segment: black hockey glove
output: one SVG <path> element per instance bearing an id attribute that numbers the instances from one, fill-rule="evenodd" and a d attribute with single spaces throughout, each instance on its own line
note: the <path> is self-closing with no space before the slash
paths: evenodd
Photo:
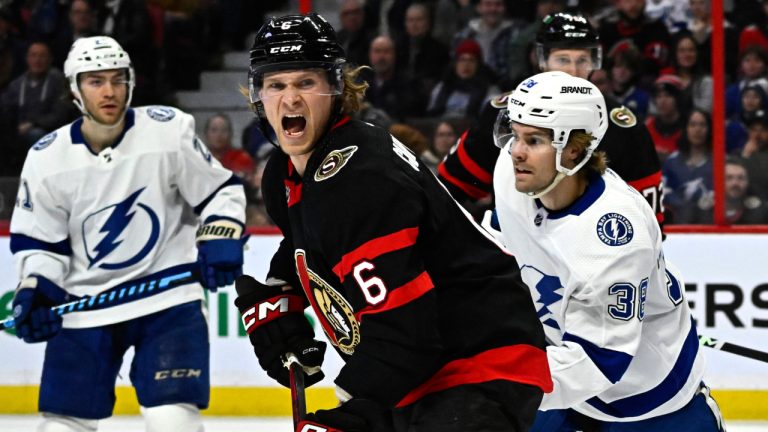
<path id="1" fill-rule="evenodd" d="M 321 410 L 308 414 L 305 419 L 300 425 L 298 431 L 305 424 L 311 425 L 316 428 L 306 430 L 322 430 L 348 432 L 389 432 L 394 430 L 391 417 L 392 412 L 373 400 L 353 398 L 337 407 L 329 410 Z"/>
<path id="2" fill-rule="evenodd" d="M 314 339 L 313 328 L 303 314 L 304 306 L 304 298 L 289 288 L 285 289 L 260 283 L 250 276 L 244 275 L 236 278 L 235 285 L 238 296 L 235 303 L 240 312 L 242 320 L 261 367 L 267 374 L 285 387 L 289 387 L 289 370 L 284 365 L 287 353 L 293 353 L 303 368 L 305 376 L 305 386 L 310 386 L 320 381 L 325 376 L 320 369 L 326 347 L 325 343 Z"/>

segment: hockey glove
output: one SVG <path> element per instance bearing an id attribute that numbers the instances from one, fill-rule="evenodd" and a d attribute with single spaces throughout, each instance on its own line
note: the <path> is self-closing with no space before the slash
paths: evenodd
<path id="1" fill-rule="evenodd" d="M 373 400 L 353 398 L 337 407 L 329 410 L 319 410 L 306 416 L 305 420 L 300 423 L 297 432 L 304 430 L 322 430 L 326 429 L 330 432 L 336 431 L 351 432 L 384 432 L 394 430 L 389 410 Z M 303 429 L 304 425 L 313 425 L 316 429 Z"/>
<path id="2" fill-rule="evenodd" d="M 304 297 L 289 287 L 284 288 L 262 284 L 250 276 L 244 275 L 237 278 L 235 285 L 238 295 L 235 303 L 241 314 L 243 323 L 261 367 L 267 374 L 285 387 L 289 387 L 289 371 L 284 365 L 287 353 L 293 353 L 303 368 L 305 376 L 305 386 L 310 386 L 320 381 L 325 376 L 320 369 L 326 347 L 325 343 L 314 339 L 314 330 L 302 312 L 305 308 Z"/>
<path id="3" fill-rule="evenodd" d="M 13 299 L 13 311 L 17 336 L 28 343 L 35 343 L 48 340 L 53 337 L 62 329 L 62 317 L 51 310 L 51 307 L 67 302 L 70 298 L 66 291 L 45 277 L 33 275 L 23 279 L 18 286 Z"/>
<path id="4" fill-rule="evenodd" d="M 242 274 L 243 258 L 243 249 L 248 237 L 241 237 L 243 229 L 239 223 L 226 219 L 218 219 L 209 222 L 198 229 L 196 238 L 198 250 L 198 256 L 197 261 L 200 271 L 202 285 L 213 292 L 222 287 L 231 285 L 237 277 Z"/>

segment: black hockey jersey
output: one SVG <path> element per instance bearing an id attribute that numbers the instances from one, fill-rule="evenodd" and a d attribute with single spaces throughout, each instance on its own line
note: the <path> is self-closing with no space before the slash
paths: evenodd
<path id="1" fill-rule="evenodd" d="M 503 251 L 488 233 L 478 227 L 412 152 L 381 128 L 347 118 L 339 122 L 316 147 L 300 177 L 287 156 L 280 152 L 269 159 L 262 184 L 268 211 L 285 236 L 271 263 L 268 277 L 281 279 L 303 290 L 329 339 L 346 362 L 334 382 L 355 397 L 369 398 L 391 407 L 404 407 L 430 393 L 463 384 L 503 379 L 528 384 L 550 391 L 552 386 L 545 353 L 543 332 L 526 286 L 522 282 L 515 259 Z"/>
<path id="2" fill-rule="evenodd" d="M 606 152 L 609 167 L 615 171 L 619 176 L 643 195 L 654 210 L 658 223 L 663 226 L 662 187 L 661 165 L 654 144 L 648 131 L 629 109 L 620 105 L 611 98 L 605 98 L 610 119 L 609 128 L 596 150 Z M 460 137 L 458 144 L 438 167 L 438 176 L 459 201 L 469 200 L 474 202 L 491 194 L 493 172 L 499 150 L 493 143 L 493 127 L 500 109 L 506 108 L 507 98 L 510 93 L 505 93 L 486 104 L 481 112 L 479 120 Z"/>

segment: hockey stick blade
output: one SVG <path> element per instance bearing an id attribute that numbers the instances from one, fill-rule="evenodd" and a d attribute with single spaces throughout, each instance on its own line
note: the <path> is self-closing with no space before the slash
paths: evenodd
<path id="1" fill-rule="evenodd" d="M 719 340 L 707 336 L 699 335 L 699 343 L 703 346 L 722 351 L 748 358 L 768 363 L 768 352 L 766 352 Z"/>
<path id="2" fill-rule="evenodd" d="M 126 282 L 113 287 L 93 296 L 86 296 L 73 301 L 52 307 L 51 310 L 58 315 L 63 315 L 74 312 L 98 310 L 142 299 L 175 287 L 188 284 L 199 280 L 199 275 L 194 265 L 183 265 L 172 268 L 170 272 L 165 271 L 160 274 L 150 278 L 142 278 Z M 15 319 L 11 317 L 0 322 L 0 331 L 15 327 Z"/>
<path id="3" fill-rule="evenodd" d="M 300 423 L 305 419 L 306 414 L 305 386 L 303 368 L 301 364 L 293 353 L 288 353 L 286 357 L 285 365 L 289 370 L 289 380 L 291 395 L 294 430 L 297 430 Z"/>

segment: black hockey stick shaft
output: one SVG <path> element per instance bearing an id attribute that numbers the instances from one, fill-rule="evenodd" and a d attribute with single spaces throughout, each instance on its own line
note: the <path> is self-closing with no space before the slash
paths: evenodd
<path id="1" fill-rule="evenodd" d="M 286 366 L 289 368 L 289 380 L 291 395 L 294 430 L 297 430 L 300 423 L 306 416 L 305 386 L 303 369 L 297 358 L 291 352 L 287 356 Z"/>
<path id="2" fill-rule="evenodd" d="M 63 315 L 74 312 L 87 311 L 102 309 L 130 302 L 148 297 L 175 287 L 191 283 L 200 280 L 198 272 L 193 265 L 174 267 L 174 271 L 153 277 L 129 281 L 108 289 L 94 296 L 86 296 L 73 301 L 52 307 L 51 310 L 58 315 Z M 11 317 L 0 322 L 0 330 L 8 329 L 15 327 L 15 319 Z"/>
<path id="3" fill-rule="evenodd" d="M 719 340 L 709 337 L 700 335 L 699 338 L 700 344 L 704 346 L 748 358 L 768 363 L 768 352 L 766 352 Z"/>

